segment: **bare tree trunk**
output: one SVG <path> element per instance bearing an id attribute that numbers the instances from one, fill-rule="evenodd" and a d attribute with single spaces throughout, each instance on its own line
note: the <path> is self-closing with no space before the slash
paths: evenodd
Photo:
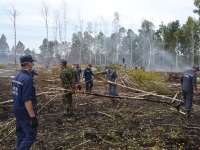
<path id="1" fill-rule="evenodd" d="M 115 51 L 113 55 L 115 55 L 116 59 L 117 62 L 118 60 L 118 31 L 120 27 L 120 23 L 119 25 L 120 20 L 118 12 L 115 12 L 114 15 L 114 19 L 112 23 L 113 25 L 113 30 L 116 35 L 115 40 L 114 52 L 115 50 L 116 52 L 115 54 Z M 114 57 L 113 59 L 113 64 L 114 62 Z"/>
<path id="2" fill-rule="evenodd" d="M 163 53 L 162 51 L 163 59 L 163 68 L 165 63 L 165 58 L 164 45 L 164 41 L 163 43 Z"/>
<path id="3" fill-rule="evenodd" d="M 176 54 L 176 68 L 178 71 L 178 37 L 176 35 L 176 46 L 175 50 Z"/>
<path id="4" fill-rule="evenodd" d="M 14 4 L 10 4 L 11 8 L 11 10 L 6 10 L 6 12 L 9 18 L 13 24 L 14 36 L 14 57 L 15 69 L 17 69 L 16 53 L 16 21 L 18 13 L 17 9 L 16 9 Z"/>
<path id="5" fill-rule="evenodd" d="M 59 12 L 58 11 L 54 13 L 54 24 L 53 31 L 54 41 L 56 45 L 54 45 L 54 57 L 55 55 L 54 61 L 56 62 L 57 61 L 58 51 L 57 39 L 58 29 L 58 23 L 59 19 L 58 21 L 59 17 Z"/>
<path id="6" fill-rule="evenodd" d="M 131 34 L 131 44 L 130 57 L 130 66 L 132 66 L 132 32 Z"/>
<path id="7" fill-rule="evenodd" d="M 97 58 L 97 35 L 98 23 L 96 20 L 94 23 L 94 37 L 95 41 L 94 39 L 94 44 L 95 58 L 95 64 L 96 66 Z"/>
<path id="8" fill-rule="evenodd" d="M 152 59 L 153 63 L 152 61 L 153 69 L 155 64 L 155 62 L 154 64 L 155 60 L 154 57 L 155 59 L 155 54 L 152 55 Z"/>
<path id="9" fill-rule="evenodd" d="M 153 32 L 151 29 L 150 34 L 150 38 L 148 38 L 150 49 L 149 53 L 149 57 L 148 70 L 149 70 L 151 63 L 152 56 L 153 50 L 153 44 L 154 46 L 153 39 Z"/>
<path id="10" fill-rule="evenodd" d="M 114 63 L 115 55 L 115 47 L 113 50 L 113 53 L 112 57 L 113 55 L 113 59 L 112 63 Z"/>
<path id="11" fill-rule="evenodd" d="M 83 33 L 82 35 L 83 31 L 83 20 L 81 16 L 80 12 L 79 10 L 78 14 L 79 28 L 81 33 L 80 42 L 80 51 L 79 58 L 79 62 L 80 64 L 82 59 L 82 55 L 83 41 L 82 37 Z"/>
<path id="12" fill-rule="evenodd" d="M 49 46 L 48 41 L 48 27 L 49 23 L 48 25 L 49 21 L 49 6 L 43 2 L 43 4 L 42 2 L 43 7 L 41 11 L 43 19 L 44 19 L 44 23 L 46 28 L 46 37 L 47 35 L 46 39 L 47 37 L 46 43 L 47 41 L 46 46 L 47 44 L 46 49 L 46 68 L 48 71 L 49 65 L 49 50 L 48 46 L 49 48 L 48 44 Z"/>
<path id="13" fill-rule="evenodd" d="M 62 30 L 63 26 L 62 20 L 59 12 L 58 15 L 59 16 L 58 19 L 59 17 L 58 22 L 58 28 L 59 32 L 58 30 L 59 34 L 59 38 L 60 42 L 59 46 L 58 50 L 59 48 L 59 53 L 62 58 L 63 58 L 62 53 L 62 49 L 63 45 L 62 47 L 63 43 L 63 34 Z"/>
<path id="14" fill-rule="evenodd" d="M 152 50 L 152 45 L 150 44 L 149 56 L 148 69 L 149 70 L 151 62 Z M 149 40 L 149 42 L 150 42 L 150 41 Z"/>
<path id="15" fill-rule="evenodd" d="M 91 47 L 92 39 L 92 35 L 91 35 L 93 32 L 93 27 L 92 22 L 88 22 L 87 25 L 87 32 L 89 33 L 89 37 L 88 41 L 89 39 L 88 43 L 89 57 L 89 63 L 93 62 L 92 61 L 92 52 Z"/>
<path id="16" fill-rule="evenodd" d="M 106 57 L 108 52 L 107 51 L 107 44 L 106 40 L 107 34 L 107 29 L 108 21 L 105 21 L 103 17 L 102 19 L 103 23 L 104 37 L 104 51 L 105 63 L 107 63 L 107 57 Z"/>
<path id="17" fill-rule="evenodd" d="M 91 51 L 91 37 L 90 37 L 90 39 L 89 39 L 89 52 L 90 54 L 89 54 L 89 63 L 91 63 L 92 62 L 92 51 Z M 90 35 L 91 36 L 91 35 Z"/>
<path id="18" fill-rule="evenodd" d="M 191 31 L 190 29 L 191 35 L 191 53 L 192 51 L 191 58 L 191 66 L 193 66 L 195 62 L 194 60 L 195 54 L 194 50 L 195 52 L 194 47 L 194 34 L 193 25 L 191 25 Z"/>
<path id="19" fill-rule="evenodd" d="M 100 58 L 99 62 L 101 66 L 101 53 L 99 53 L 99 60 Z"/>
<path id="20" fill-rule="evenodd" d="M 63 0 L 62 4 L 62 8 L 63 14 L 62 12 L 63 16 L 63 22 L 64 30 L 63 28 L 64 32 L 64 43 L 67 42 L 66 37 L 67 30 L 67 26 L 69 19 L 68 20 L 66 15 L 67 13 L 67 5 L 65 1 Z M 66 56 L 67 52 L 67 50 L 68 44 L 64 44 L 63 47 L 62 51 L 63 50 L 62 54 L 63 52 L 64 58 Z"/>

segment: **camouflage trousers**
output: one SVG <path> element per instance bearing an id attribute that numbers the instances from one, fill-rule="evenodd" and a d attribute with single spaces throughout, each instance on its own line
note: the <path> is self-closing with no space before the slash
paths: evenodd
<path id="1" fill-rule="evenodd" d="M 72 93 L 65 93 L 62 95 L 63 109 L 64 111 L 68 111 L 66 112 L 71 114 L 72 112 L 73 114 L 73 110 L 72 97 Z"/>

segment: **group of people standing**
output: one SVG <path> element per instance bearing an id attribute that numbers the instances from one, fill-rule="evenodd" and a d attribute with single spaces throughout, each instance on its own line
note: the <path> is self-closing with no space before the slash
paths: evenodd
<path id="1" fill-rule="evenodd" d="M 66 89 L 65 93 L 64 93 L 62 98 L 63 104 L 64 114 L 73 115 L 72 95 L 76 91 L 76 87 L 80 85 L 80 80 L 82 71 L 80 67 L 79 66 L 74 64 L 71 68 L 67 66 L 67 61 L 64 59 L 59 60 L 61 71 L 60 77 L 62 81 L 62 87 Z M 116 91 L 116 85 L 117 73 L 108 66 L 106 67 L 106 71 L 100 72 L 99 72 L 96 74 L 93 73 L 91 64 L 90 63 L 84 71 L 82 76 L 85 82 L 85 87 L 86 93 L 90 93 L 92 91 L 93 85 L 93 77 L 97 76 L 99 74 L 107 74 L 107 80 L 113 82 L 108 85 L 110 85 L 109 90 L 109 95 L 113 97 L 111 97 L 112 102 L 114 100 L 113 96 L 119 96 Z"/>
<path id="2" fill-rule="evenodd" d="M 36 139 L 37 135 L 38 120 L 37 117 L 37 104 L 35 86 L 33 80 L 33 73 L 30 72 L 33 70 L 34 63 L 36 60 L 30 55 L 27 55 L 20 57 L 20 63 L 22 68 L 20 72 L 13 78 L 12 83 L 12 93 L 14 102 L 13 105 L 13 111 L 16 118 L 16 129 L 17 141 L 16 150 L 29 150 Z M 64 113 L 71 115 L 73 115 L 72 94 L 76 92 L 76 88 L 75 84 L 79 85 L 81 76 L 81 68 L 76 64 L 76 69 L 67 66 L 67 62 L 65 59 L 61 59 L 59 62 L 61 70 L 60 77 L 62 82 L 62 86 L 65 90 L 62 98 L 63 104 Z M 183 101 L 175 107 L 179 111 L 181 105 L 186 105 L 187 117 L 190 117 L 191 107 L 192 109 L 193 94 L 193 90 L 195 90 L 198 96 L 197 81 L 197 77 L 196 72 L 199 71 L 199 66 L 194 65 L 192 69 L 185 72 L 180 80 L 183 93 Z M 91 68 L 92 66 L 90 63 L 84 71 L 83 78 L 85 78 L 86 88 L 86 92 L 92 92 L 93 82 L 92 76 L 95 76 L 99 74 L 106 74 L 109 82 L 109 95 L 114 96 L 119 96 L 116 91 L 116 85 L 117 75 L 116 71 L 112 70 L 110 66 L 107 66 L 105 71 L 99 72 L 95 75 L 93 73 Z M 111 96 L 111 100 L 113 101 L 113 98 Z"/>

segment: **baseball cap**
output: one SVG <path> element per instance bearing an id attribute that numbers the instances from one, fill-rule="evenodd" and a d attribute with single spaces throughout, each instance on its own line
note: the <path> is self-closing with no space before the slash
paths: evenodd
<path id="1" fill-rule="evenodd" d="M 199 66 L 198 65 L 194 65 L 193 68 L 197 69 L 198 72 L 199 70 Z"/>
<path id="2" fill-rule="evenodd" d="M 24 63 L 32 61 L 37 61 L 34 59 L 33 58 L 31 55 L 25 55 L 20 57 L 20 62 L 21 64 Z"/>
<path id="3" fill-rule="evenodd" d="M 61 59 L 58 63 L 63 64 L 67 64 L 67 61 L 65 59 Z"/>
<path id="4" fill-rule="evenodd" d="M 90 63 L 88 66 L 92 67 L 92 65 Z"/>
<path id="5" fill-rule="evenodd" d="M 110 67 L 110 66 L 106 66 L 105 69 L 111 68 Z"/>

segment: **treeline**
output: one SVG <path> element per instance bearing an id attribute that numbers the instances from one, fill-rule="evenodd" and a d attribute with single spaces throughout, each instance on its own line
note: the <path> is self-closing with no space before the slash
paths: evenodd
<path id="1" fill-rule="evenodd" d="M 66 37 L 66 30 L 62 31 L 60 25 L 62 23 L 55 19 L 55 23 L 53 35 L 54 35 L 54 41 L 51 41 L 46 38 L 42 41 L 39 47 L 41 53 L 36 55 L 34 50 L 26 49 L 22 42 L 20 40 L 16 47 L 16 55 L 18 56 L 24 54 L 31 54 L 36 56 L 40 63 L 55 62 L 61 58 L 65 58 L 72 63 L 90 63 L 98 65 L 113 63 L 122 63 L 122 58 L 125 58 L 125 62 L 127 66 L 144 66 L 148 69 L 161 69 L 165 70 L 168 69 L 178 70 L 183 69 L 186 65 L 190 66 L 200 63 L 200 21 L 194 18 L 189 16 L 185 24 L 181 25 L 179 20 L 173 21 L 166 24 L 161 23 L 156 30 L 153 23 L 147 20 L 142 21 L 141 27 L 136 34 L 132 29 L 127 29 L 120 25 L 120 15 L 115 11 L 112 23 L 113 30 L 109 36 L 108 31 L 107 22 L 102 19 L 101 22 L 87 22 L 84 32 L 83 29 L 83 20 L 79 20 L 80 24 L 77 32 L 74 32 L 70 42 L 65 41 Z M 6 41 L 5 35 L 2 35 L 0 42 L 0 57 L 5 58 L 13 54 L 13 48 L 10 49 Z M 198 1 L 193 1 L 197 9 L 193 11 L 199 15 L 200 6 Z"/>

